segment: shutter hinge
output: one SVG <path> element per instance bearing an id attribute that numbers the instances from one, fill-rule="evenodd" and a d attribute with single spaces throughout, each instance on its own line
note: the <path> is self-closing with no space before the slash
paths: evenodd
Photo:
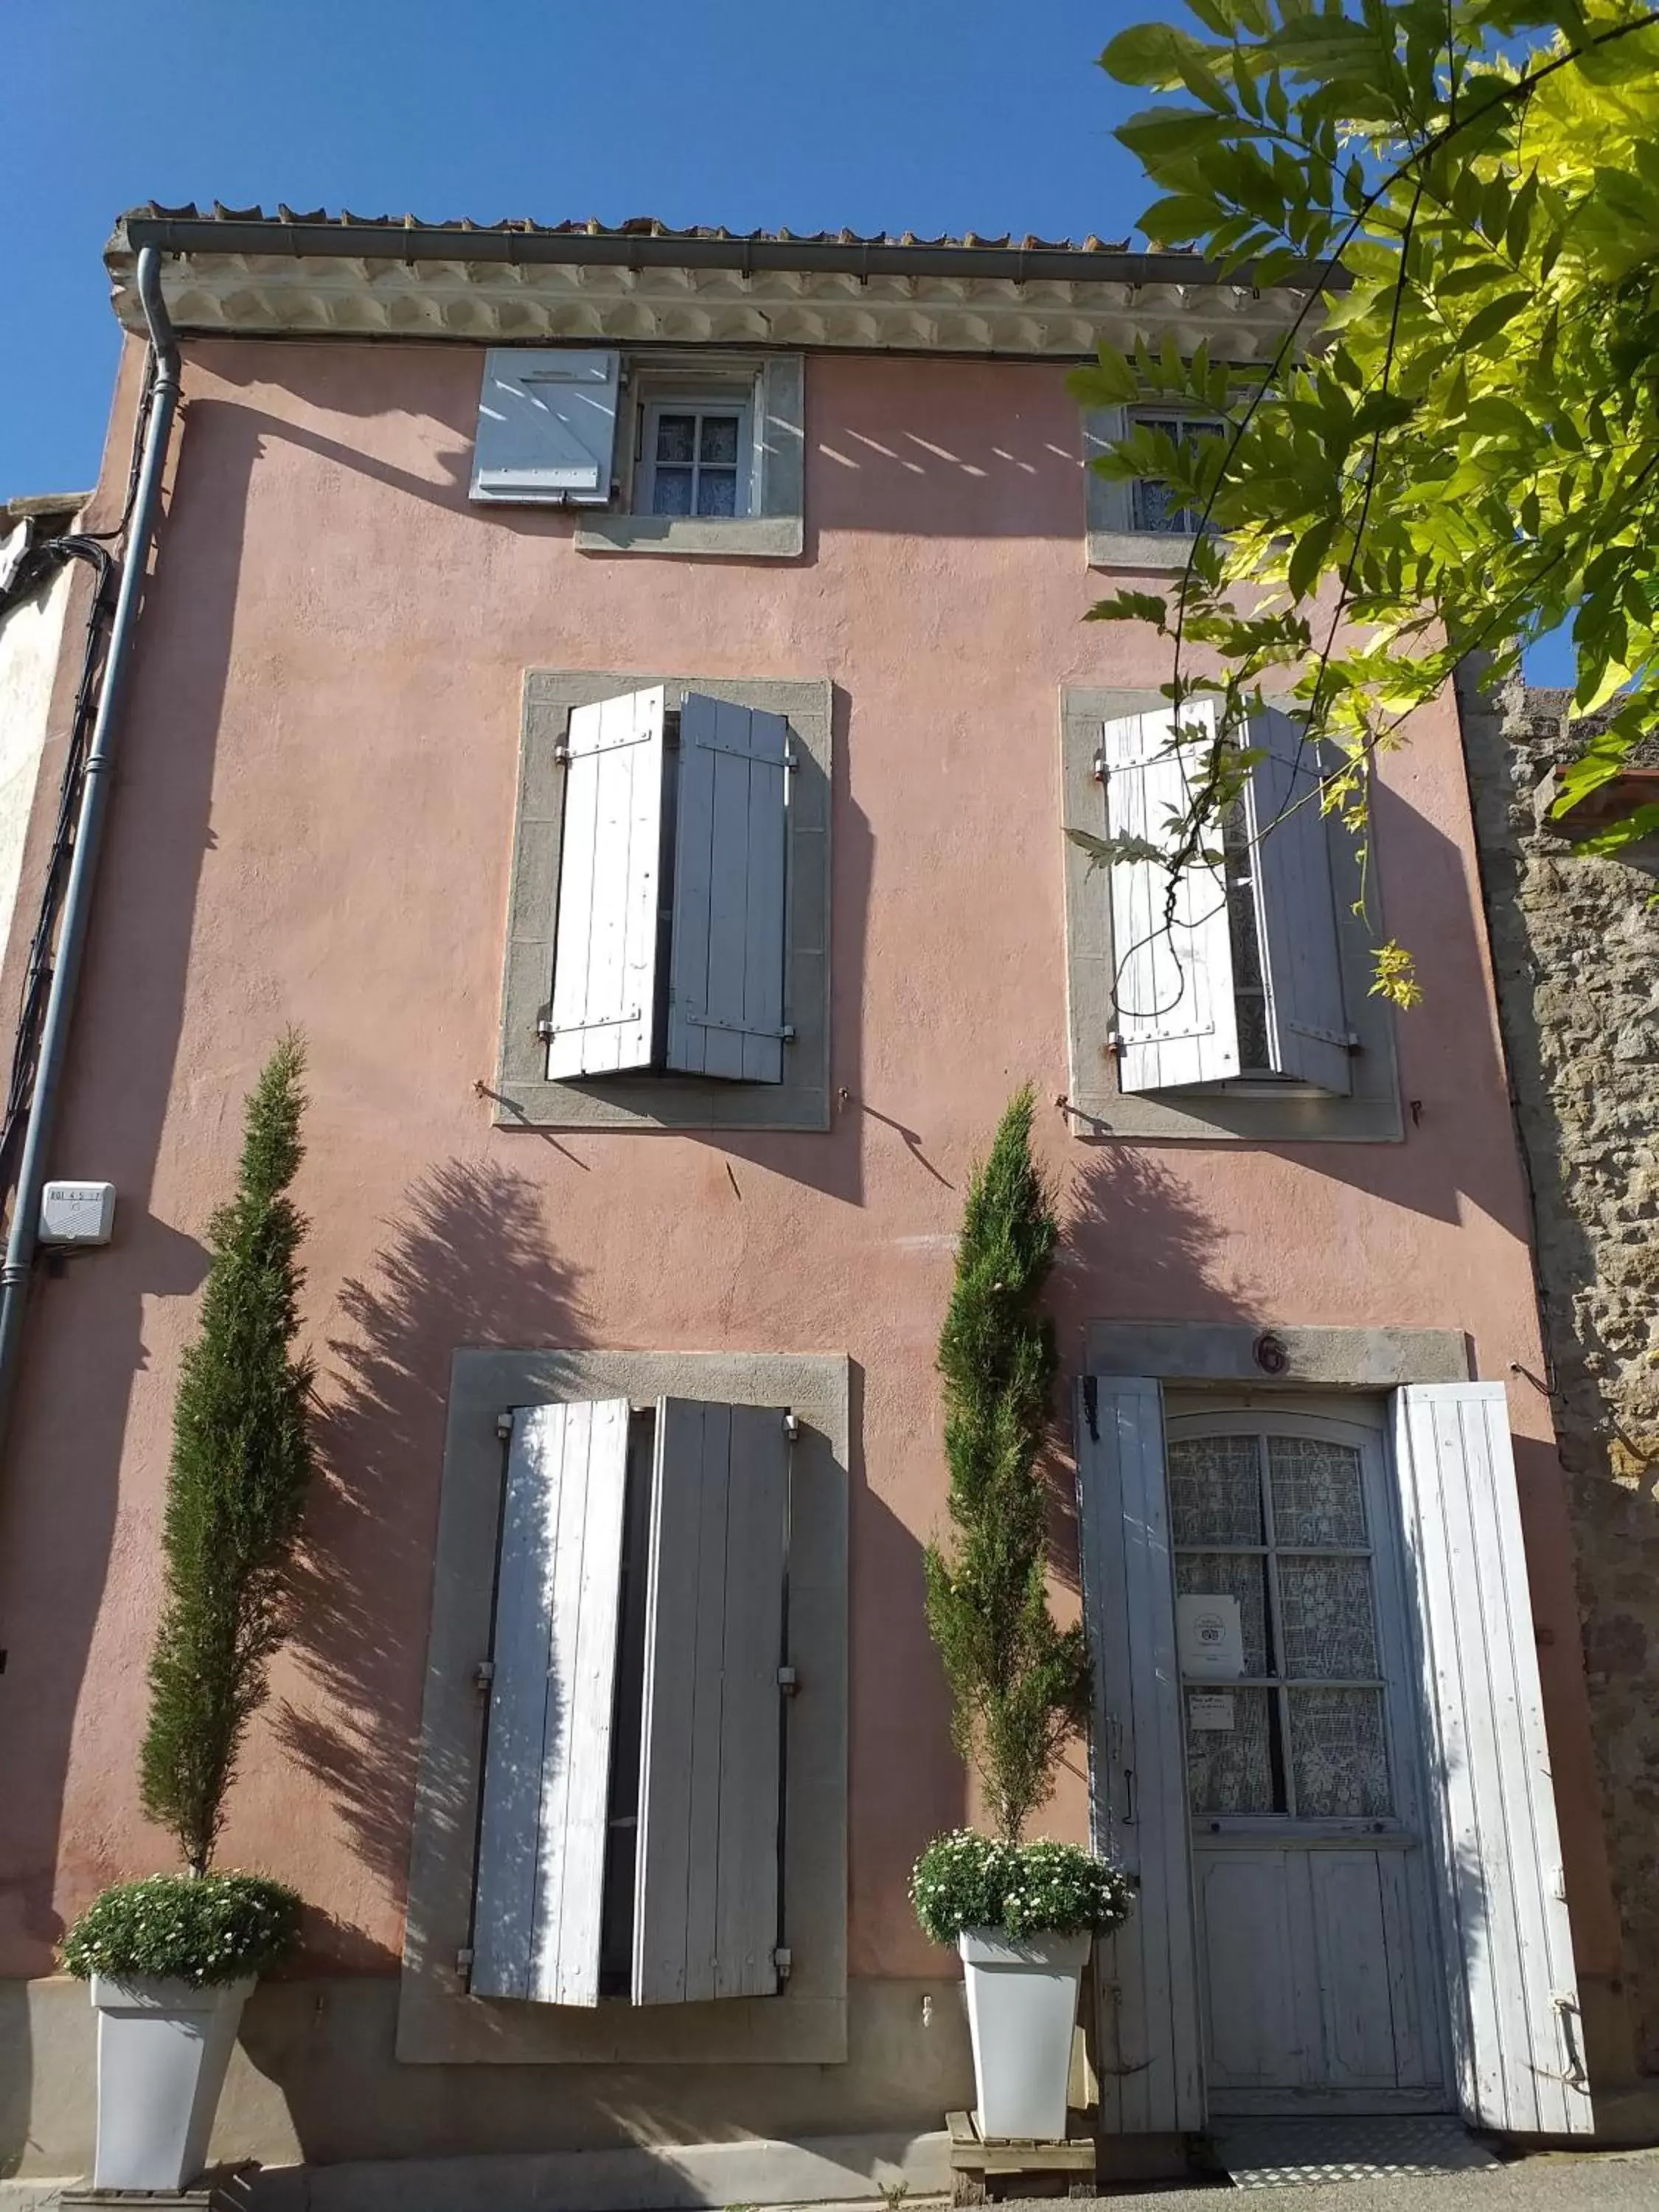
<path id="1" fill-rule="evenodd" d="M 553 758 L 556 765 L 568 766 L 572 757 L 570 747 L 568 743 L 562 742 L 556 744 L 553 750 Z"/>
<path id="2" fill-rule="evenodd" d="M 502 1440 L 509 1440 L 514 1433 L 515 1417 L 514 1411 L 507 1410 L 498 1413 L 495 1423 L 496 1435 Z"/>
<path id="3" fill-rule="evenodd" d="M 477 1663 L 473 1671 L 474 1686 L 481 1692 L 488 1691 L 493 1683 L 495 1673 L 495 1662 L 487 1659 Z"/>
<path id="4" fill-rule="evenodd" d="M 799 1419 L 792 1409 L 786 1409 L 783 1417 L 783 1430 L 786 1437 L 791 1443 L 798 1439 L 800 1432 Z"/>
<path id="5" fill-rule="evenodd" d="M 464 1947 L 457 1950 L 455 1960 L 457 1972 L 464 1978 L 469 1975 L 474 1961 L 474 1952 L 472 1948 Z"/>
<path id="6" fill-rule="evenodd" d="M 797 1669 L 793 1666 L 786 1665 L 778 1668 L 776 1678 L 778 1687 L 783 1695 L 792 1697 L 799 1693 L 799 1683 Z"/>
<path id="7" fill-rule="evenodd" d="M 554 1024 L 550 1010 L 538 1017 L 536 1033 L 538 1038 L 550 1042 L 560 1035 L 583 1033 L 607 1026 L 619 1026 L 638 1022 L 641 1018 L 641 1009 L 635 1007 L 613 1017 L 568 1024 L 562 1029 Z"/>
<path id="8" fill-rule="evenodd" d="M 1361 1041 L 1358 1033 L 1351 1030 L 1340 1030 L 1291 1020 L 1286 1026 L 1296 1034 L 1341 1047 L 1352 1053 L 1361 1048 Z"/>
<path id="9" fill-rule="evenodd" d="M 779 1946 L 772 1952 L 773 1962 L 780 1979 L 787 1981 L 791 1974 L 793 1964 L 793 1954 L 789 1947 Z"/>
<path id="10" fill-rule="evenodd" d="M 1096 750 L 1091 763 L 1091 773 L 1094 780 L 1103 784 L 1107 781 L 1109 772 L 1109 766 L 1103 750 Z"/>

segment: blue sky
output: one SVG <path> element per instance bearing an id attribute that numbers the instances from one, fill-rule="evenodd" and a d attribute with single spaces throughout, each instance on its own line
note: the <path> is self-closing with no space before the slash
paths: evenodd
<path id="1" fill-rule="evenodd" d="M 0 312 L 0 496 L 89 485 L 98 465 L 117 347 L 100 253 L 116 214 L 141 200 L 418 215 L 428 219 L 658 216 L 671 224 L 1085 236 L 1123 236 L 1150 194 L 1110 131 L 1138 100 L 1092 64 L 1117 28 L 1175 8 L 1132 0 L 12 0 L 0 6 L 0 200 L 12 216 Z"/>

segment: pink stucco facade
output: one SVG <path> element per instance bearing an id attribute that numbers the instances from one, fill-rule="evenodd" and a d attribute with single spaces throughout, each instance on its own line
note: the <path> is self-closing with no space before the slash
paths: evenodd
<path id="1" fill-rule="evenodd" d="M 1460 1328 L 1481 1376 L 1509 1386 L 1580 1981 L 1605 1984 L 1620 1972 L 1586 1715 L 1567 1522 L 1541 1375 L 1523 1193 L 1507 1103 L 1456 728 L 1449 708 L 1382 764 L 1376 845 L 1384 909 L 1424 964 L 1427 1004 L 1397 1025 L 1405 1139 L 1397 1144 L 1087 1143 L 1068 1132 L 1058 697 L 1062 684 L 1157 686 L 1168 672 L 1152 633 L 1081 621 L 1103 580 L 1085 568 L 1079 422 L 1054 363 L 819 355 L 806 362 L 805 557 L 747 562 L 586 556 L 558 513 L 470 507 L 465 492 L 481 359 L 472 346 L 236 341 L 189 343 L 167 510 L 147 603 L 54 1167 L 119 1186 L 117 1242 L 39 1284 L 0 1512 L 9 1780 L 0 1859 L 0 1975 L 45 1975 L 64 1923 L 103 1882 L 169 1861 L 136 1797 L 172 1394 L 203 1268 L 202 1231 L 233 1172 L 243 1094 L 278 1030 L 293 1022 L 309 1039 L 307 1316 L 325 1398 L 328 1471 L 310 1539 L 311 1611 L 244 1759 L 222 1855 L 291 1880 L 316 1909 L 307 1966 L 387 1976 L 397 1969 L 450 1352 L 459 1344 L 847 1352 L 860 1378 L 851 1474 L 850 1969 L 859 1978 L 937 1973 L 905 1896 L 916 1850 L 966 1809 L 920 1601 L 920 1547 L 940 1524 L 944 1485 L 933 1355 L 965 1176 L 1012 1087 L 1030 1079 L 1067 1228 L 1058 1291 L 1063 1369 L 1076 1373 L 1086 1321 L 1134 1317 Z M 836 687 L 830 1131 L 823 1134 L 541 1133 L 494 1127 L 490 1109 L 524 671 L 687 668 L 716 678 L 829 678 Z M 117 503 L 137 363 L 126 362 L 100 506 Z M 1082 1747 L 1068 1755 L 1050 1825 L 1086 1832 Z"/>

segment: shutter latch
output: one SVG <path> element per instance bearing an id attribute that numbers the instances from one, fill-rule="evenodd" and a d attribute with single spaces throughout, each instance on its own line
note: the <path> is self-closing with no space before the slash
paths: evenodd
<path id="1" fill-rule="evenodd" d="M 778 1668 L 776 1676 L 777 1685 L 781 1693 L 787 1698 L 797 1694 L 800 1686 L 797 1670 L 793 1666 L 785 1665 Z"/>
<path id="2" fill-rule="evenodd" d="M 774 1965 L 781 1981 L 787 1981 L 791 1974 L 793 1963 L 792 1951 L 788 1947 L 780 1946 L 775 1948 L 772 1954 Z"/>

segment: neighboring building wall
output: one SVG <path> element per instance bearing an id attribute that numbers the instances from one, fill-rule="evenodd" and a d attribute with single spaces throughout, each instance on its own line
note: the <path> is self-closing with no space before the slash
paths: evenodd
<path id="1" fill-rule="evenodd" d="M 66 610 L 73 588 L 74 566 L 65 562 L 46 583 L 0 617 L 0 948 L 9 939 L 40 761 L 46 738 L 50 704 L 58 670 Z"/>
<path id="2" fill-rule="evenodd" d="M 1553 769 L 1583 750 L 1569 723 L 1569 693 L 1516 690 L 1497 708 L 1465 699 L 1466 740 L 1483 855 L 1489 923 L 1520 1128 L 1530 1168 L 1556 1427 L 1569 1486 L 1587 1667 L 1609 1850 L 1624 1926 L 1628 1993 L 1644 2070 L 1659 2073 L 1659 925 L 1650 875 L 1615 861 L 1575 856 L 1562 836 L 1536 825 L 1534 794 Z"/>
<path id="3" fill-rule="evenodd" d="M 0 1975 L 48 1977 L 60 1928 L 105 1881 L 168 1862 L 136 1797 L 173 1394 L 204 1271 L 203 1230 L 234 1177 L 243 1094 L 285 1023 L 309 1038 L 307 1322 L 328 1408 L 307 1606 L 232 1790 L 222 1857 L 291 1879 L 314 1908 L 304 1978 L 258 1993 L 246 2040 L 270 2118 L 314 2158 L 932 2124 L 967 2080 L 954 1968 L 917 1931 L 906 1885 L 918 1849 L 969 1811 L 921 1606 L 921 1551 L 945 1510 L 935 1348 L 969 1170 L 1017 1083 L 1034 1079 L 1067 1233 L 1055 1291 L 1065 1373 L 1079 1373 L 1088 1322 L 1119 1319 L 1456 1329 L 1509 1397 L 1587 2031 L 1620 1963 L 1595 1802 L 1564 1499 L 1547 1407 L 1514 1370 L 1542 1362 L 1458 741 L 1449 707 L 1425 713 L 1419 741 L 1384 762 L 1376 842 L 1382 898 L 1402 933 L 1437 955 L 1429 1006 L 1398 1025 L 1401 1142 L 1076 1142 L 1059 1104 L 1068 1087 L 1060 687 L 1158 688 L 1168 650 L 1149 629 L 1089 623 L 1080 426 L 1059 363 L 813 355 L 807 362 L 805 556 L 796 563 L 589 556 L 558 513 L 477 511 L 465 498 L 482 360 L 468 344 L 191 343 L 170 499 L 145 608 L 53 1169 L 118 1182 L 117 1242 L 39 1285 L 0 1511 L 10 1790 L 0 1864 Z M 483 1346 L 838 1353 L 850 1356 L 849 2065 L 398 2067 L 391 2051 L 451 1354 Z M 544 1131 L 495 1127 L 491 1101 L 526 670 L 659 670 L 833 684 L 832 1126 L 826 1133 Z M 48 2172 L 77 2161 L 80 2094 L 1 2148 Z M 57 1980 L 36 1988 L 35 2050 L 90 2044 L 84 1993 Z M 1085 1755 L 1073 1745 L 1045 1826 L 1086 1833 Z M 112 466 L 90 521 L 119 511 Z M 0 1990 L 24 2033 L 21 1978 Z"/>

